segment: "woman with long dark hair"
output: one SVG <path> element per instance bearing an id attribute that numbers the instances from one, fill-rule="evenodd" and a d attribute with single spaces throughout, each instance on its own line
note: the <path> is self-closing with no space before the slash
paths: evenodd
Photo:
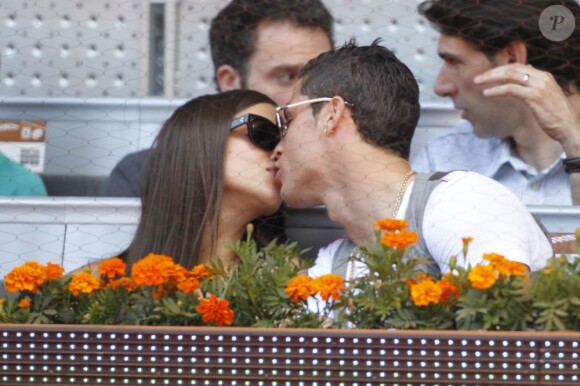
<path id="1" fill-rule="evenodd" d="M 198 97 L 180 106 L 164 124 L 154 143 L 144 166 L 141 191 L 142 211 L 137 231 L 126 255 L 128 263 L 133 263 L 150 253 L 166 254 L 187 269 L 218 256 L 227 264 L 235 259 L 234 253 L 223 245 L 227 242 L 235 242 L 241 239 L 248 223 L 260 218 L 256 226 L 256 236 L 264 242 L 277 237 L 284 242 L 284 231 L 279 212 L 273 219 L 266 217 L 275 213 L 280 208 L 281 200 L 271 153 L 280 138 L 275 122 L 275 104 L 269 97 L 252 90 L 236 90 Z"/>

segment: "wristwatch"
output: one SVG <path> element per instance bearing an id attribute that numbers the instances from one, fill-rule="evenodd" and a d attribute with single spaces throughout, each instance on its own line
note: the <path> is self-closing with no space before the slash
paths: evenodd
<path id="1" fill-rule="evenodd" d="M 580 171 L 580 157 L 577 157 L 573 158 L 567 158 L 562 160 L 563 167 L 565 172 L 569 174 L 574 173 L 579 173 Z"/>

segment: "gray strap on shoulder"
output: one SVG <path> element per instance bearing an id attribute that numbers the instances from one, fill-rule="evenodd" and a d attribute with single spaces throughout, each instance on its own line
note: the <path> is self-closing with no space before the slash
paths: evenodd
<path id="1" fill-rule="evenodd" d="M 430 256 L 425 240 L 423 236 L 424 233 L 422 228 L 425 208 L 430 195 L 445 176 L 452 171 L 447 172 L 419 173 L 416 176 L 414 185 L 411 193 L 410 200 L 405 216 L 409 224 L 411 230 L 417 231 L 419 235 L 419 242 L 409 253 L 406 257 L 410 258 Z M 551 246 L 554 254 L 553 244 L 549 233 L 545 227 L 536 216 L 532 215 L 535 221 L 545 235 Z M 438 265 L 433 261 L 434 262 L 438 270 Z"/>
<path id="2" fill-rule="evenodd" d="M 419 243 L 415 246 L 411 248 L 406 258 L 415 258 L 417 257 L 426 258 L 430 260 L 427 264 L 419 266 L 418 269 L 434 275 L 440 272 L 438 265 L 430 255 L 423 237 L 422 226 L 425 206 L 432 191 L 439 183 L 442 178 L 449 173 L 446 172 L 437 172 L 433 173 L 418 173 L 416 176 L 405 217 L 408 221 L 410 230 L 414 230 L 418 232 L 419 236 Z M 332 266 L 332 273 L 338 274 L 347 280 L 348 257 L 349 258 L 357 246 L 350 239 L 346 238 L 340 244 L 333 257 Z"/>
<path id="3" fill-rule="evenodd" d="M 417 232 L 419 236 L 419 241 L 415 246 L 411 247 L 409 252 L 406 256 L 407 259 L 416 258 L 426 258 L 430 261 L 424 265 L 419 266 L 418 269 L 433 275 L 439 273 L 440 269 L 438 265 L 429 253 L 423 233 L 423 222 L 425 209 L 429 198 L 433 190 L 437 187 L 440 182 L 449 172 L 436 172 L 434 173 L 418 173 L 415 178 L 407 209 L 405 213 L 405 217 L 409 225 L 409 229 Z"/>
<path id="4" fill-rule="evenodd" d="M 340 275 L 342 278 L 347 279 L 348 258 L 350 257 L 356 247 L 356 246 L 349 238 L 345 238 L 341 242 L 334 255 L 333 254 L 332 268 L 331 272 Z"/>
<path id="5" fill-rule="evenodd" d="M 407 259 L 416 258 L 425 258 L 429 261 L 424 265 L 418 266 L 417 268 L 429 274 L 434 275 L 440 273 L 440 268 L 429 252 L 424 238 L 423 223 L 425 209 L 429 198 L 432 192 L 449 172 L 436 172 L 432 173 L 417 173 L 414 182 L 407 209 L 405 213 L 405 218 L 409 225 L 409 230 L 413 230 L 417 232 L 419 236 L 419 242 L 414 246 L 410 248 L 409 252 L 406 256 Z M 348 259 L 357 246 L 347 238 L 342 241 L 333 257 L 332 268 L 332 272 L 337 274 L 346 279 L 348 263 Z M 553 248 L 549 234 L 541 222 L 534 216 L 533 217 L 546 236 Z"/>
<path id="6" fill-rule="evenodd" d="M 533 214 L 532 215 L 532 216 L 536 223 L 539 227 L 546 237 L 550 245 L 552 251 L 552 255 L 555 256 L 555 251 L 551 236 L 547 229 L 541 221 Z"/>

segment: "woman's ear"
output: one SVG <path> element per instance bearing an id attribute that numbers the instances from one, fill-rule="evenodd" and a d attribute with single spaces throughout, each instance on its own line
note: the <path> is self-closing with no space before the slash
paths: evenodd
<path id="1" fill-rule="evenodd" d="M 513 41 L 508 43 L 503 50 L 507 56 L 509 63 L 516 63 L 527 64 L 527 47 L 525 43 L 521 41 Z"/>
<path id="2" fill-rule="evenodd" d="M 216 78 L 218 86 L 220 92 L 228 91 L 238 89 L 240 89 L 242 84 L 240 74 L 236 69 L 229 65 L 221 65 L 216 71 Z"/>

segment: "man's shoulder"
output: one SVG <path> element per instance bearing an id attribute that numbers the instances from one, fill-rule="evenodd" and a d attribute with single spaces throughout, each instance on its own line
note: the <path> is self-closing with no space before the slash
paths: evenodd
<path id="1" fill-rule="evenodd" d="M 41 177 L 24 166 L 12 160 L 0 152 L 0 195 L 46 195 L 46 190 Z"/>
<path id="2" fill-rule="evenodd" d="M 473 196 L 473 192 L 483 192 L 483 196 L 487 197 L 492 204 L 499 195 L 512 198 L 517 200 L 516 196 L 505 186 L 492 178 L 477 172 L 462 170 L 456 170 L 446 174 L 439 182 L 430 199 L 437 201 L 443 201 L 448 202 L 452 205 L 457 205 L 457 197 L 468 197 Z"/>
<path id="3" fill-rule="evenodd" d="M 489 177 L 477 172 L 466 170 L 455 170 L 443 174 L 439 181 L 450 185 L 457 184 L 462 184 L 460 185 L 468 184 L 477 186 L 483 184 L 490 184 L 496 186 L 504 186 L 498 182 L 490 177 Z M 433 175 L 437 176 L 438 172 Z"/>
<path id="4" fill-rule="evenodd" d="M 475 135 L 472 127 L 470 123 L 466 121 L 464 121 L 439 136 L 428 145 L 427 148 L 435 149 L 442 147 L 449 147 L 459 152 L 465 152 L 466 149 L 474 148 L 484 146 L 484 148 L 491 148 L 496 146 L 501 143 L 501 140 L 494 138 L 481 138 Z M 454 147 L 457 145 L 465 146 L 463 147 Z"/>
<path id="5" fill-rule="evenodd" d="M 0 151 L 0 165 L 1 171 L 3 175 L 7 175 L 12 178 L 17 177 L 27 179 L 40 179 L 40 177 L 31 171 L 23 165 L 11 159 L 5 155 Z"/>
<path id="6" fill-rule="evenodd" d="M 22 171 L 24 170 L 29 171 L 25 167 L 11 159 L 2 152 L 0 150 L 0 161 L 1 171 L 3 172 L 8 171 L 12 172 L 13 171 Z"/>
<path id="7" fill-rule="evenodd" d="M 424 172 L 433 171 L 445 171 L 461 169 L 466 170 L 473 170 L 490 176 L 490 160 L 496 159 L 503 153 L 505 144 L 503 141 L 497 138 L 480 138 L 475 135 L 469 122 L 462 122 L 457 126 L 452 128 L 429 143 L 421 150 L 417 157 L 412 160 L 412 165 L 415 170 Z"/>
<path id="8" fill-rule="evenodd" d="M 103 194 L 104 196 L 119 197 L 138 197 L 139 193 L 140 177 L 143 163 L 150 150 L 146 149 L 128 154 L 115 166 L 106 182 Z"/>
<path id="9" fill-rule="evenodd" d="M 136 152 L 130 153 L 124 156 L 117 164 L 114 169 L 113 173 L 117 172 L 128 173 L 132 174 L 140 172 L 146 157 L 149 153 L 149 149 L 145 149 Z"/>
<path id="10" fill-rule="evenodd" d="M 133 165 L 138 165 L 140 166 L 144 161 L 149 152 L 149 149 L 145 149 L 143 150 L 137 151 L 126 155 L 119 161 L 118 165 L 122 165 L 126 166 Z"/>

